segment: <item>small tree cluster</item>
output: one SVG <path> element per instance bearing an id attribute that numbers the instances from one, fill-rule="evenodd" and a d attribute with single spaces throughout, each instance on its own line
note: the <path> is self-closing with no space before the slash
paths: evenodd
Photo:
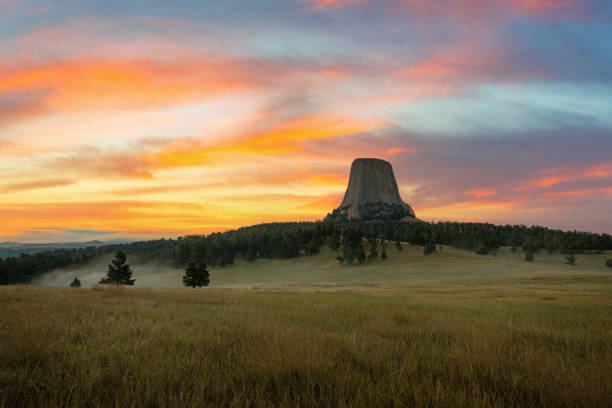
<path id="1" fill-rule="evenodd" d="M 436 245 L 432 238 L 430 239 L 424 247 L 423 253 L 424 255 L 428 255 L 432 254 L 436 252 Z"/>
<path id="2" fill-rule="evenodd" d="M 482 237 L 479 241 L 478 245 L 475 250 L 476 254 L 481 255 L 486 255 L 491 254 L 495 255 L 497 250 L 499 249 L 500 245 L 499 241 L 494 237 Z"/>
<path id="3" fill-rule="evenodd" d="M 376 238 L 371 236 L 368 240 L 370 252 L 368 256 L 367 257 L 367 262 L 371 262 L 375 261 L 378 257 L 378 242 Z"/>
<path id="4" fill-rule="evenodd" d="M 342 238 L 340 248 L 341 254 L 337 258 L 340 263 L 346 262 L 347 264 L 351 264 L 356 261 L 360 263 L 364 262 L 366 258 L 365 251 L 363 245 L 363 238 L 360 231 L 350 229 L 345 232 Z"/>
<path id="5" fill-rule="evenodd" d="M 80 281 L 76 276 L 72 282 L 71 281 L 70 287 L 75 288 L 80 288 L 82 286 Z"/>
<path id="6" fill-rule="evenodd" d="M 535 258 L 534 259 L 534 254 L 538 252 L 538 247 L 535 239 L 531 236 L 525 236 L 522 245 L 525 256 L 525 261 L 529 262 L 533 262 Z"/>
<path id="7" fill-rule="evenodd" d="M 565 263 L 569 265 L 574 266 L 576 265 L 577 258 L 574 254 L 570 254 L 565 256 L 566 261 Z"/>

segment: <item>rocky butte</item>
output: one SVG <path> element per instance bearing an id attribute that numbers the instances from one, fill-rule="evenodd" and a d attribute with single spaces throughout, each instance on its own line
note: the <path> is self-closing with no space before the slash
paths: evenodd
<path id="1" fill-rule="evenodd" d="M 402 200 L 391 164 L 384 160 L 373 158 L 359 158 L 354 160 L 351 166 L 349 182 L 344 198 L 340 206 L 327 215 L 327 220 L 395 220 L 420 222 L 411 207 Z"/>

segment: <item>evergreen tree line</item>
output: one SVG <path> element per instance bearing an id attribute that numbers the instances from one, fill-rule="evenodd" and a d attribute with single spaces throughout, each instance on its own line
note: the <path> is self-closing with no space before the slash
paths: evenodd
<path id="1" fill-rule="evenodd" d="M 13 256 L 4 258 L 0 258 L 0 284 L 3 285 L 17 283 L 27 283 L 39 276 L 54 269 L 66 267 L 77 264 L 82 264 L 94 258 L 100 254 L 99 248 L 93 247 L 86 247 L 88 248 L 68 249 L 58 249 L 45 251 L 32 254 L 23 253 L 17 257 Z"/>
<path id="2" fill-rule="evenodd" d="M 220 233 L 205 235 L 190 235 L 178 238 L 136 242 L 128 244 L 48 251 L 0 259 L 0 284 L 25 283 L 53 269 L 84 263 L 95 257 L 120 250 L 129 255 L 136 255 L 147 260 L 154 260 L 174 266 L 184 268 L 191 263 L 219 267 L 233 264 L 236 257 L 248 260 L 293 258 L 302 255 L 316 255 L 325 244 L 338 253 L 339 261 L 350 263 L 382 258 L 383 242 L 404 242 L 425 247 L 424 252 L 434 253 L 437 245 L 447 245 L 474 251 L 482 255 L 493 254 L 501 246 L 509 246 L 514 250 L 522 248 L 526 255 L 526 260 L 533 260 L 533 255 L 542 250 L 566 254 L 597 253 L 612 249 L 612 237 L 608 234 L 555 230 L 539 226 L 507 225 L 501 226 L 483 223 L 461 223 L 457 222 L 417 223 L 378 220 L 356 222 L 344 221 L 277 223 L 261 224 Z M 372 243 L 377 241 L 376 253 L 372 253 Z"/>

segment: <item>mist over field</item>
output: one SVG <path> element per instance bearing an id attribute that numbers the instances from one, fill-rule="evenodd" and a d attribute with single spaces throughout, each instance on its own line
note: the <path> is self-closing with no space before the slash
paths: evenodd
<path id="1" fill-rule="evenodd" d="M 236 260 L 234 264 L 223 267 L 209 267 L 211 287 L 251 287 L 269 285 L 355 285 L 381 283 L 409 283 L 417 281 L 436 281 L 442 283 L 467 279 L 494 279 L 511 276 L 546 275 L 571 273 L 598 274 L 608 274 L 608 269 L 604 264 L 606 259 L 612 256 L 608 251 L 602 254 L 578 255 L 578 266 L 567 265 L 563 254 L 550 254 L 543 252 L 536 255 L 536 261 L 532 263 L 525 262 L 523 250 L 513 252 L 507 247 L 500 248 L 496 256 L 481 256 L 472 252 L 446 246 L 439 246 L 444 249 L 432 256 L 425 257 L 420 246 L 404 245 L 401 252 L 392 247 L 388 249 L 388 259 L 359 265 L 338 264 L 336 252 L 323 247 L 320 254 L 286 259 L 259 259 L 254 261 Z M 77 267 L 61 268 L 45 274 L 33 281 L 33 285 L 60 287 L 67 287 L 76 276 L 84 287 L 93 287 L 104 277 L 114 254 L 108 254 Z M 146 260 L 129 254 L 127 261 L 132 268 L 135 288 L 183 288 L 182 276 L 185 270 Z"/>
<path id="2" fill-rule="evenodd" d="M 109 254 L 96 259 L 88 263 L 77 267 L 70 267 L 57 269 L 43 275 L 32 282 L 34 285 L 58 287 L 68 287 L 75 277 L 79 279 L 83 287 L 91 287 L 98 284 L 99 280 L 106 276 L 108 266 L 115 254 Z M 134 286 L 144 288 L 165 288 L 182 287 L 182 277 L 184 272 L 182 269 L 174 268 L 153 262 L 149 262 L 139 259 L 132 261 L 128 261 L 133 271 L 133 276 L 136 280 Z"/>

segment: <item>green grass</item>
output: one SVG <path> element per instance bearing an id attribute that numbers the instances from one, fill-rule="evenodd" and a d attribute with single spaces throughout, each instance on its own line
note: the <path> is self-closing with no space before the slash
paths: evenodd
<path id="1" fill-rule="evenodd" d="M 0 287 L 0 406 L 60 407 L 123 406 L 401 406 L 486 407 L 494 406 L 607 407 L 612 401 L 612 274 L 596 261 L 601 255 L 580 255 L 578 267 L 564 265 L 562 256 L 539 255 L 533 265 L 523 262 L 520 255 L 504 251 L 497 257 L 482 257 L 449 248 L 426 259 L 416 248 L 407 248 L 386 261 L 352 268 L 334 263 L 332 254 L 281 261 L 255 261 L 213 271 L 212 280 L 226 288 L 178 289 L 108 288 L 78 289 L 25 286 Z"/>

